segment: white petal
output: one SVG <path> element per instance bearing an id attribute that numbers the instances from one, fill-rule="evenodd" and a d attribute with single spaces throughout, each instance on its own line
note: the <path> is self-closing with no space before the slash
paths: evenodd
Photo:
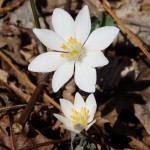
<path id="1" fill-rule="evenodd" d="M 71 15 L 62 9 L 56 8 L 53 13 L 52 17 L 52 21 L 53 27 L 56 33 L 62 37 L 65 41 L 69 41 L 67 40 L 71 37 L 75 37 L 75 33 L 74 28 L 75 24 L 73 18 L 70 16 Z"/>
<path id="2" fill-rule="evenodd" d="M 86 92 L 95 92 L 96 76 L 96 72 L 95 68 L 93 68 L 86 64 L 87 63 L 77 61 L 75 65 L 75 82 L 78 87 L 82 90 Z"/>
<path id="3" fill-rule="evenodd" d="M 95 98 L 93 94 L 91 94 L 87 97 L 86 102 L 86 107 L 89 111 L 90 116 L 88 120 L 88 123 L 92 121 L 96 112 L 97 106 Z"/>
<path id="4" fill-rule="evenodd" d="M 64 42 L 64 40 L 54 32 L 50 30 L 46 29 L 39 29 L 35 28 L 34 30 L 33 28 L 33 31 L 40 41 L 47 47 L 53 50 L 62 51 L 63 51 L 65 50 L 61 48 L 61 47 Z"/>
<path id="5" fill-rule="evenodd" d="M 61 127 L 68 130 L 72 132 L 72 131 L 76 133 L 80 133 L 80 131 L 78 130 L 76 130 L 72 127 L 74 126 L 62 125 L 61 126 Z"/>
<path id="6" fill-rule="evenodd" d="M 47 52 L 42 54 L 41 54 L 37 56 L 37 57 L 32 60 L 28 67 L 28 70 L 35 72 L 50 72 L 54 71 L 64 63 L 66 62 L 66 59 L 65 59 L 60 56 L 62 54 L 58 52 Z"/>
<path id="7" fill-rule="evenodd" d="M 54 74 L 52 79 L 52 83 L 53 91 L 56 92 L 71 78 L 74 72 L 74 61 L 69 61 L 67 62 L 57 69 Z"/>
<path id="8" fill-rule="evenodd" d="M 90 51 L 97 50 L 103 50 L 107 48 L 113 41 L 115 39 L 119 32 L 119 29 L 117 27 L 109 26 L 104 26 L 106 27 L 102 27 L 98 29 L 97 29 L 91 33 L 91 34 L 87 40 L 84 46 L 87 50 L 92 50 Z"/>
<path id="9" fill-rule="evenodd" d="M 87 125 L 86 130 L 87 131 L 96 121 L 97 120 L 93 120 L 90 124 Z"/>
<path id="10" fill-rule="evenodd" d="M 81 95 L 77 92 L 75 96 L 74 107 L 75 110 L 77 111 L 81 111 L 81 107 L 86 105 L 85 104 L 85 103 Z"/>
<path id="11" fill-rule="evenodd" d="M 67 118 L 71 119 L 70 115 L 72 114 L 73 104 L 69 101 L 64 99 L 60 99 L 61 108 L 63 113 Z"/>
<path id="12" fill-rule="evenodd" d="M 88 6 L 86 6 L 88 5 L 84 6 L 77 16 L 75 22 L 75 28 L 76 36 L 77 40 L 83 44 L 84 44 L 84 43 L 86 40 L 90 32 L 91 28 L 91 22 L 89 12 Z"/>
<path id="13" fill-rule="evenodd" d="M 58 114 L 53 114 L 57 119 L 65 125 L 72 126 L 72 124 L 71 120 L 68 119 Z"/>
<path id="14" fill-rule="evenodd" d="M 101 51 L 95 51 L 91 52 L 93 51 L 88 51 L 85 55 L 87 56 L 83 57 L 83 61 L 90 65 L 92 67 L 101 67 L 108 64 L 108 60 L 105 56 Z"/>

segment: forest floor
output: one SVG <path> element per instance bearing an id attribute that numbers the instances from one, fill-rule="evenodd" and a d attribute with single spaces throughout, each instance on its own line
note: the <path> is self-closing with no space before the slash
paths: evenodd
<path id="1" fill-rule="evenodd" d="M 73 102 L 75 93 L 78 92 L 85 98 L 89 95 L 76 87 L 73 78 L 57 93 L 53 93 L 51 82 L 53 73 L 47 74 L 43 77 L 43 73 L 35 73 L 28 71 L 28 66 L 32 59 L 42 52 L 42 47 L 39 40 L 37 39 L 32 30 L 35 27 L 34 20 L 29 1 L 21 0 L 0 0 L 0 150 L 30 150 L 34 149 L 39 150 L 70 150 L 71 138 L 70 132 L 60 128 L 60 122 L 52 115 L 60 112 L 59 98 L 64 98 Z M 96 91 L 94 94 L 97 101 L 98 108 L 95 116 L 96 120 L 96 124 L 89 129 L 87 133 L 87 139 L 91 137 L 97 144 L 95 149 L 108 150 L 150 150 L 150 62 L 148 56 L 147 57 L 136 42 L 118 25 L 121 29 L 118 37 L 112 45 L 105 50 L 105 55 L 109 60 L 109 64 L 101 68 L 97 68 L 97 80 Z M 150 15 L 150 4 L 149 0 L 116 0 L 118 1 L 111 0 L 107 3 L 116 13 L 118 17 L 122 19 L 126 26 L 131 29 L 134 34 L 143 44 L 146 50 L 150 48 Z M 74 18 L 85 3 L 89 6 L 91 15 L 95 16 L 102 12 L 107 16 L 110 13 L 100 4 L 98 0 L 80 0 L 76 1 L 62 0 L 36 0 L 36 7 L 38 12 L 40 23 L 42 28 L 52 28 L 51 23 L 51 16 L 54 8 L 60 7 L 66 9 Z M 73 142 L 74 147 L 79 144 L 79 140 Z M 84 146 L 85 150 L 88 149 L 87 142 Z M 76 150 L 81 150 L 83 147 L 76 148 Z M 17 123 L 22 124 L 21 128 Z M 117 25 L 117 21 L 113 22 Z M 96 25 L 92 22 L 94 27 Z M 98 26 L 101 26 L 96 22 Z M 148 51 L 146 52 L 150 55 Z"/>

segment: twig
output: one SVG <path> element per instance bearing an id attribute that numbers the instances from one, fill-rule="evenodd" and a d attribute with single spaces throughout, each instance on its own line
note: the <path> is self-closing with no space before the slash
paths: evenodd
<path id="1" fill-rule="evenodd" d="M 42 97 L 42 93 L 46 82 L 48 81 L 50 74 L 44 74 L 46 75 L 42 76 L 42 80 L 40 81 L 39 82 L 36 88 L 27 105 L 22 114 L 16 123 L 13 124 L 12 128 L 15 134 L 21 133 L 23 128 L 24 128 L 25 124 L 29 117 L 31 113 L 31 112 L 33 109 L 36 102 L 39 98 L 41 95 Z"/>
<path id="2" fill-rule="evenodd" d="M 9 6 L 2 8 L 0 8 L 0 14 L 6 14 L 6 13 L 15 9 L 22 5 L 25 1 L 26 0 L 15 0 L 17 1 L 15 5 Z"/>
<path id="3" fill-rule="evenodd" d="M 101 2 L 103 6 L 114 19 L 118 24 L 127 34 L 138 46 L 149 59 L 150 59 L 150 54 L 147 49 L 143 46 L 143 43 L 139 40 L 137 36 L 135 36 L 133 32 L 130 30 L 128 28 L 122 21 L 121 19 L 116 16 L 116 15 L 107 4 L 105 1 L 106 0 L 100 0 L 100 2 Z"/>
<path id="4" fill-rule="evenodd" d="M 16 86 L 14 82 L 9 82 L 7 86 L 8 87 L 14 92 L 15 92 L 17 96 L 19 96 L 22 100 L 20 101 L 24 100 L 22 101 L 27 103 L 29 100 L 31 96 L 23 92 L 21 88 L 17 87 Z"/>
<path id="5" fill-rule="evenodd" d="M 36 87 L 23 73 L 19 70 L 17 68 L 5 54 L 1 51 L 0 52 L 0 56 L 6 63 L 7 61 L 7 63 L 11 68 L 11 70 L 12 68 L 15 74 L 16 72 L 16 74 L 20 80 L 24 81 L 26 87 L 30 88 L 30 89 L 34 90 Z M 46 103 L 50 103 L 54 105 L 57 109 L 61 110 L 61 109 L 60 105 L 51 98 L 46 94 L 44 94 L 44 97 L 46 101 Z"/>
<path id="6" fill-rule="evenodd" d="M 28 104 L 19 104 L 21 105 L 17 105 L 5 107 L 0 108 L 0 112 L 14 109 L 19 109 L 24 107 Z M 37 102 L 36 104 L 42 106 L 48 106 L 44 103 L 41 103 Z"/>
<path id="7" fill-rule="evenodd" d="M 23 102 L 26 102 L 26 104 L 29 100 L 31 96 L 25 93 L 19 88 L 15 86 L 14 82 L 11 82 L 7 83 L 0 79 L 0 83 L 1 83 L 12 90 L 13 92 L 23 100 Z M 1 110 L 1 109 L 0 108 L 0 110 Z"/>
<path id="8" fill-rule="evenodd" d="M 26 104 L 20 104 L 22 105 L 9 106 L 0 108 L 0 112 L 3 111 L 7 111 L 8 110 L 21 108 L 26 106 Z"/>
<path id="9" fill-rule="evenodd" d="M 15 143 L 16 143 L 14 138 L 14 134 L 13 133 L 12 128 L 10 128 L 10 133 L 11 145 L 12 150 L 16 150 L 16 146 Z M 9 110 L 8 109 L 9 122 L 10 127 L 12 126 L 13 122 L 13 117 L 11 116 L 13 116 L 11 111 Z"/>
<path id="10" fill-rule="evenodd" d="M 14 137 L 11 129 L 10 127 L 10 136 L 11 146 L 12 150 L 15 150 L 15 146 Z M 11 110 L 8 110 L 8 113 L 7 111 L 9 120 L 8 123 L 9 121 L 9 125 L 11 128 L 12 125 L 13 119 Z M 8 98 L 6 98 L 4 99 L 6 107 L 9 107 L 10 106 L 8 100 Z"/>
<path id="11" fill-rule="evenodd" d="M 59 140 L 55 140 L 42 143 L 38 144 L 28 147 L 19 149 L 20 150 L 29 150 L 33 149 L 38 148 L 52 144 L 56 144 L 60 143 L 69 142 L 72 140 L 70 139 L 63 139 Z"/>

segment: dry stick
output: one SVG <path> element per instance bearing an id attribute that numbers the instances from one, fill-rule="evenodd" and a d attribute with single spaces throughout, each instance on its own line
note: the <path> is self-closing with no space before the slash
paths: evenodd
<path id="1" fill-rule="evenodd" d="M 39 147 L 46 146 L 52 144 L 57 144 L 66 142 L 70 142 L 72 140 L 70 139 L 62 139 L 60 140 L 55 140 L 46 142 L 39 144 L 38 144 L 24 148 L 18 149 L 21 150 L 32 150 L 36 148 L 41 148 Z"/>
<path id="2" fill-rule="evenodd" d="M 103 6 L 114 19 L 118 24 L 128 35 L 138 46 L 149 59 L 150 59 L 150 54 L 147 49 L 143 46 L 143 43 L 137 38 L 139 37 L 136 37 L 132 31 L 128 29 L 128 27 L 123 23 L 121 19 L 119 19 L 116 15 L 107 4 L 105 1 L 106 0 L 100 0 Z"/>
<path id="3" fill-rule="evenodd" d="M 0 14 L 6 14 L 6 13 L 15 9 L 22 5 L 25 1 L 26 0 L 19 0 L 21 1 L 15 0 L 17 1 L 15 5 L 9 6 L 2 8 L 0 8 Z"/>
<path id="4" fill-rule="evenodd" d="M 12 132 L 11 128 L 10 127 L 10 134 L 11 148 L 13 150 L 15 150 L 15 144 Z M 9 117 L 8 121 L 9 123 L 8 122 L 9 126 L 12 126 L 13 119 L 12 115 L 12 111 L 8 110 L 7 114 L 8 112 L 8 119 Z M 9 107 L 10 106 L 7 98 L 6 97 L 5 102 L 6 107 Z"/>
<path id="5" fill-rule="evenodd" d="M 0 108 L 0 112 L 3 111 L 11 110 L 14 109 L 18 109 L 22 108 L 26 106 L 26 104 L 20 104 L 22 105 L 9 106 Z"/>
<path id="6" fill-rule="evenodd" d="M 0 83 L 1 83 L 12 90 L 13 92 L 23 100 L 26 102 L 28 102 L 28 100 L 29 100 L 31 96 L 26 94 L 19 88 L 17 88 L 13 82 L 8 82 L 10 83 L 4 82 L 4 81 L 0 79 Z M 1 111 L 1 107 L 0 109 Z"/>
<path id="7" fill-rule="evenodd" d="M 7 63 L 11 68 L 12 70 L 13 68 L 14 74 L 15 72 L 18 77 L 19 78 L 23 81 L 24 81 L 26 87 L 30 88 L 30 89 L 34 90 L 36 87 L 23 73 L 19 70 L 17 68 L 5 54 L 1 51 L 0 52 L 0 56 L 6 63 L 7 61 Z M 51 98 L 46 94 L 44 94 L 44 97 L 47 103 L 50 103 L 54 105 L 57 109 L 61 110 L 61 109 L 60 105 Z"/>
<path id="8" fill-rule="evenodd" d="M 50 74 L 44 74 L 46 75 L 42 76 L 42 80 L 40 81 L 39 82 L 37 86 L 26 107 L 21 115 L 21 116 L 17 122 L 13 124 L 12 128 L 15 134 L 21 133 L 23 128 L 24 128 L 25 124 L 31 113 L 31 112 L 33 109 L 36 102 L 39 98 L 42 95 L 45 84 L 48 80 L 50 76 Z"/>
<path id="9" fill-rule="evenodd" d="M 10 128 L 10 132 L 11 146 L 12 150 L 16 150 L 16 146 L 14 136 L 12 129 L 13 128 Z M 8 109 L 9 122 L 9 126 L 11 127 L 13 123 L 13 117 L 11 116 L 13 116 L 11 111 L 9 110 Z"/>

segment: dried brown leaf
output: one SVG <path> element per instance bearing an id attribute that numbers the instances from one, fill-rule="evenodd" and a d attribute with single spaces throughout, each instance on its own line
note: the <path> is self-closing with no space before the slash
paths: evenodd
<path id="1" fill-rule="evenodd" d="M 22 50 L 20 50 L 21 55 L 23 56 L 27 62 L 30 62 L 33 56 L 34 47 L 33 44 L 28 45 L 24 47 L 23 48 Z M 25 49 L 25 50 L 24 50 Z"/>
<path id="2" fill-rule="evenodd" d="M 102 118 L 100 112 L 97 112 L 95 115 L 96 123 L 95 123 L 98 127 L 103 128 L 104 128 L 105 123 L 109 123 L 110 122 L 106 119 Z"/>
<path id="3" fill-rule="evenodd" d="M 145 136 L 143 139 L 143 141 L 146 145 L 150 146 L 150 136 Z"/>
<path id="4" fill-rule="evenodd" d="M 0 70 L 0 81 L 4 82 L 2 83 L 7 83 L 8 81 L 9 74 L 5 71 L 1 69 Z"/>
<path id="5" fill-rule="evenodd" d="M 23 132 L 23 134 L 15 135 L 12 136 L 15 146 L 16 149 L 24 148 L 29 146 L 33 146 L 35 143 L 35 145 L 41 143 L 49 141 L 49 139 L 44 136 L 39 132 L 37 130 L 38 134 L 38 135 L 33 138 L 27 138 L 27 134 L 26 136 Z M 7 132 L 6 127 L 8 127 L 9 122 L 8 119 L 9 121 L 8 117 L 5 117 L 5 121 L 3 118 L 3 124 L 1 120 L 0 125 L 1 125 L 0 128 L 1 126 L 0 131 L 0 136 L 1 134 L 0 138 L 1 144 L 2 144 L 10 148 L 12 148 L 12 144 L 11 137 Z M 48 150 L 52 148 L 52 145 L 53 144 L 42 147 L 37 148 L 37 149 L 42 150 Z"/>
<path id="6" fill-rule="evenodd" d="M 129 137 L 133 140 L 130 142 L 129 141 L 129 145 L 136 150 L 149 150 L 150 148 L 144 144 L 144 143 L 139 140 L 134 138 L 135 137 Z"/>
<path id="7" fill-rule="evenodd" d="M 150 135 L 150 124 L 149 126 L 150 120 L 150 109 L 148 105 L 147 104 L 145 105 L 139 105 L 135 104 L 134 106 L 135 112 L 135 116 L 137 117 L 144 127 L 149 135 Z"/>
<path id="8" fill-rule="evenodd" d="M 76 87 L 74 79 L 70 80 L 66 85 L 64 90 L 63 91 L 63 98 L 71 101 L 72 102 L 74 102 L 74 98 L 73 94 L 75 93 L 76 89 Z"/>

